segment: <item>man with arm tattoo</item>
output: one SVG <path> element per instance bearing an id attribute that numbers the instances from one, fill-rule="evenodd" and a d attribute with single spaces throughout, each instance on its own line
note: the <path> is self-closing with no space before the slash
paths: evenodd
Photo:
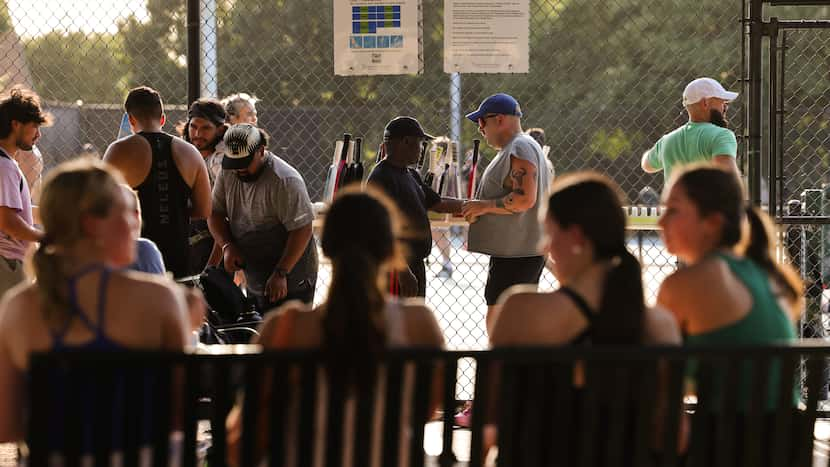
<path id="1" fill-rule="evenodd" d="M 538 284 L 545 261 L 538 248 L 542 235 L 538 214 L 540 209 L 540 201 L 547 191 L 550 181 L 550 174 L 546 166 L 542 149 L 534 139 L 522 131 L 521 124 L 522 113 L 518 102 L 512 96 L 505 94 L 496 94 L 485 99 L 476 111 L 468 114 L 467 118 L 476 123 L 489 146 L 500 150 L 483 174 L 474 200 L 464 203 L 462 213 L 470 222 L 468 246 L 470 251 L 491 255 L 484 297 L 488 306 L 486 323 L 489 331 L 494 309 L 501 294 L 510 287 L 517 284 Z"/>

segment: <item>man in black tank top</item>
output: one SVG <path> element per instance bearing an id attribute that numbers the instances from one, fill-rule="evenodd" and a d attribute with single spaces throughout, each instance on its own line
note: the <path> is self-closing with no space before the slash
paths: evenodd
<path id="1" fill-rule="evenodd" d="M 190 275 L 189 258 L 189 236 L 191 219 L 205 219 L 210 211 L 210 187 L 206 167 L 198 151 L 190 144 L 161 130 L 165 120 L 160 96 L 156 91 L 145 86 L 131 90 L 124 105 L 134 134 L 111 144 L 105 154 L 104 159 L 120 170 L 130 186 L 138 192 L 142 216 L 142 235 L 156 243 L 161 251 L 166 268 L 177 278 Z"/>

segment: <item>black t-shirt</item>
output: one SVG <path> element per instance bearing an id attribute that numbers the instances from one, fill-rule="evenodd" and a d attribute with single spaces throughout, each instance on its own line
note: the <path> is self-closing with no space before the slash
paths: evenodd
<path id="1" fill-rule="evenodd" d="M 432 245 L 432 238 L 427 210 L 441 201 L 441 197 L 429 186 L 424 183 L 417 171 L 409 168 L 398 168 L 384 159 L 373 169 L 367 181 L 380 187 L 394 200 L 398 207 L 409 223 L 406 236 L 412 236 L 413 239 L 409 241 L 410 255 L 411 260 L 420 260 L 429 256 Z"/>

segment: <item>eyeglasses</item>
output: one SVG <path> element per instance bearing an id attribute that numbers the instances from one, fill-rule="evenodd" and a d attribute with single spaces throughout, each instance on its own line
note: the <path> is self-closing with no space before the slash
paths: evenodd
<path id="1" fill-rule="evenodd" d="M 493 117 L 496 117 L 500 114 L 489 114 L 479 118 L 478 117 L 478 121 L 479 125 L 483 126 L 486 124 L 486 120 Z"/>

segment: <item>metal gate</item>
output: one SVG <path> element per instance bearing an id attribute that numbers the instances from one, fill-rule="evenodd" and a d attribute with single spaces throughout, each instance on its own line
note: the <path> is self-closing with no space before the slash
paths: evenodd
<path id="1" fill-rule="evenodd" d="M 830 20 L 819 18 L 828 16 L 830 1 L 808 1 L 790 0 L 778 1 L 750 0 L 745 4 L 744 39 L 747 75 L 744 83 L 748 98 L 745 155 L 748 171 L 750 200 L 754 203 L 765 205 L 779 228 L 778 254 L 780 260 L 790 263 L 799 271 L 805 282 L 805 307 L 799 328 L 801 337 L 829 337 L 825 285 L 830 285 L 830 162 L 830 93 L 829 71 L 818 63 L 829 64 L 821 57 L 830 57 Z M 825 370 L 823 399 L 827 399 L 827 383 L 830 373 Z"/>

